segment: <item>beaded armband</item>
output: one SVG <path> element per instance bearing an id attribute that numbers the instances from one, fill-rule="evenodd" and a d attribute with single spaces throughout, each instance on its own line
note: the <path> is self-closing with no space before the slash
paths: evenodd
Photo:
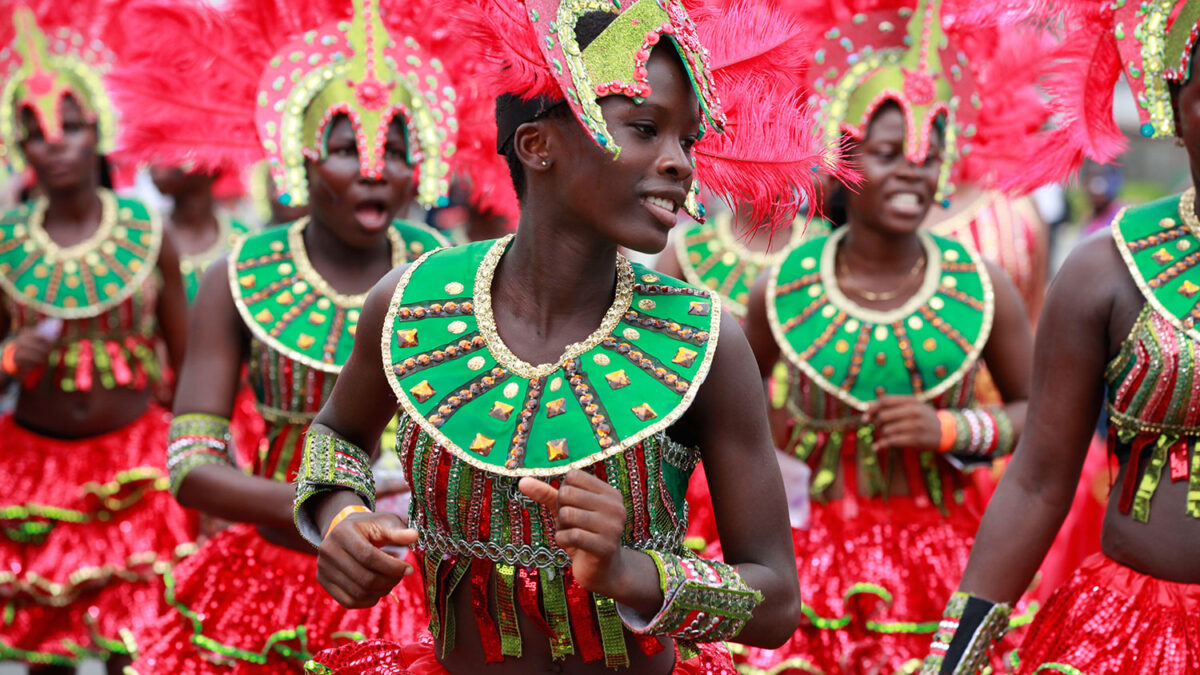
<path id="1" fill-rule="evenodd" d="M 952 454 L 973 457 L 989 457 L 1006 455 L 1012 452 L 1015 439 L 1012 421 L 1001 406 L 985 408 L 974 408 L 939 411 L 939 415 L 948 415 L 954 420 L 954 438 L 947 451 Z M 943 448 L 948 446 L 943 442 Z"/>
<path id="2" fill-rule="evenodd" d="M 745 583 L 735 568 L 722 562 L 662 553 L 651 550 L 644 550 L 656 563 L 664 599 L 663 607 L 649 621 L 645 621 L 628 608 L 618 604 L 618 612 L 626 627 L 634 633 L 664 635 L 690 642 L 713 642 L 731 639 L 738 635 L 762 599 L 762 594 Z"/>
<path id="3" fill-rule="evenodd" d="M 223 464 L 236 467 L 231 438 L 229 420 L 209 414 L 186 414 L 175 416 L 169 427 L 167 455 L 167 464 L 170 492 L 175 495 L 186 476 L 197 467 L 206 464 Z"/>
<path id="4" fill-rule="evenodd" d="M 943 617 L 934 635 L 929 654 L 922 664 L 921 675 L 975 675 L 988 665 L 989 655 L 994 644 L 998 642 L 1008 628 L 1011 606 L 1007 604 L 998 604 L 961 592 L 955 592 L 946 606 Z"/>
<path id="5" fill-rule="evenodd" d="M 294 504 L 294 517 L 296 526 L 302 536 L 311 543 L 318 545 L 322 538 L 322 534 L 305 506 L 306 501 L 321 493 L 341 489 L 353 490 L 374 510 L 376 501 L 375 489 L 369 455 L 360 448 L 331 434 L 315 432 L 310 429 L 306 436 L 302 464 L 296 478 L 297 492 Z"/>

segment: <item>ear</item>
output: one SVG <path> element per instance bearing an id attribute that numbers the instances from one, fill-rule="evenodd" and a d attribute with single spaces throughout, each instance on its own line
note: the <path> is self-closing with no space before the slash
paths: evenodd
<path id="1" fill-rule="evenodd" d="M 514 149 L 517 157 L 527 172 L 542 172 L 547 170 L 553 161 L 553 149 L 559 145 L 561 140 L 554 125 L 542 119 L 520 125 L 516 131 L 513 138 Z"/>

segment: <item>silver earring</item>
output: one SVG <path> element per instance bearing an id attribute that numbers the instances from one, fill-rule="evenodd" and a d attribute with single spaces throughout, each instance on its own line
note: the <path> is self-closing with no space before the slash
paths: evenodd
<path id="1" fill-rule="evenodd" d="M 548 167 L 549 163 L 548 160 L 542 160 L 541 162 L 541 166 L 544 167 Z"/>

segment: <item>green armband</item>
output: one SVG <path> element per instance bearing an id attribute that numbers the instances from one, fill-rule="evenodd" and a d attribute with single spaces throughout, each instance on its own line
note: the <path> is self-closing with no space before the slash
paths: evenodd
<path id="1" fill-rule="evenodd" d="M 965 457 L 976 458 L 998 457 L 1010 454 L 1015 446 L 1015 434 L 1011 420 L 1002 406 L 992 406 L 985 408 L 969 408 L 945 411 L 955 419 L 955 441 L 949 451 L 953 454 Z"/>
<path id="2" fill-rule="evenodd" d="M 224 464 L 236 468 L 236 462 L 233 454 L 229 420 L 209 414 L 184 414 L 174 417 L 169 428 L 166 466 L 168 470 L 170 492 L 175 495 L 186 476 L 197 467 L 206 464 Z"/>
<path id="3" fill-rule="evenodd" d="M 368 454 L 360 448 L 342 439 L 327 433 L 314 432 L 310 430 L 306 435 L 302 464 L 296 478 L 297 490 L 294 506 L 294 518 L 297 529 L 305 539 L 316 546 L 321 542 L 322 535 L 304 504 L 317 494 L 346 488 L 355 492 L 374 510 L 376 500 L 374 483 Z"/>
<path id="4" fill-rule="evenodd" d="M 934 635 L 929 654 L 923 663 L 920 675 L 976 675 L 987 665 L 993 646 L 1002 638 L 1008 627 L 1012 607 L 1007 604 L 998 604 L 961 592 L 956 592 L 952 596 L 945 609 L 942 621 Z"/>
<path id="5" fill-rule="evenodd" d="M 627 628 L 634 633 L 664 635 L 688 642 L 716 642 L 734 638 L 752 616 L 754 608 L 762 601 L 762 594 L 747 585 L 733 566 L 720 562 L 689 556 L 666 554 L 651 550 L 644 550 L 655 562 L 664 599 L 663 607 L 647 622 L 630 609 L 618 603 L 618 613 Z"/>

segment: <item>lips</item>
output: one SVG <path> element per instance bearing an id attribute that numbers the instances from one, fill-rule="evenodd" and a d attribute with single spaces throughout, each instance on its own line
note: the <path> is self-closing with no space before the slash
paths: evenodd
<path id="1" fill-rule="evenodd" d="M 365 200 L 357 205 L 355 209 L 355 217 L 359 224 L 364 228 L 370 231 L 377 231 L 382 229 L 389 224 L 389 219 L 386 205 L 383 201 L 375 200 Z"/>
<path id="2" fill-rule="evenodd" d="M 641 200 L 644 207 L 661 223 L 668 228 L 673 227 L 677 221 L 677 214 L 681 203 L 672 198 L 660 195 L 646 195 Z"/>

